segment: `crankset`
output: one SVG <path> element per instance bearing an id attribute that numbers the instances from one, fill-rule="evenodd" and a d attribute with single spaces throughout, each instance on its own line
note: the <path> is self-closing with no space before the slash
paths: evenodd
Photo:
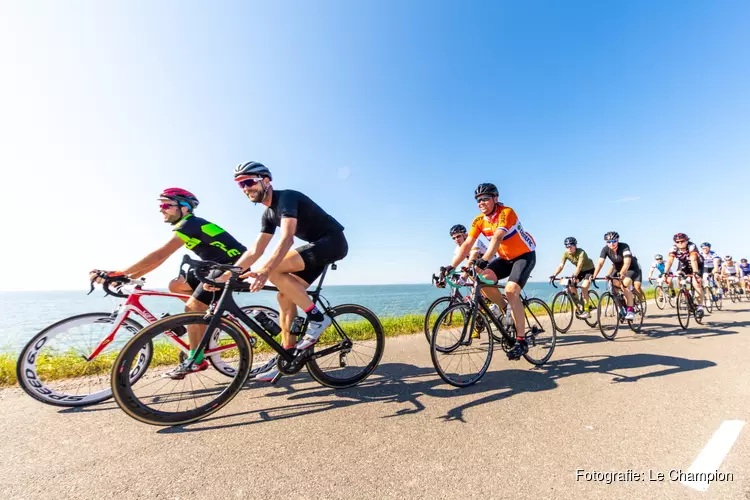
<path id="1" fill-rule="evenodd" d="M 306 350 L 299 352 L 292 361 L 288 362 L 279 356 L 278 363 L 278 368 L 281 373 L 285 375 L 292 375 L 298 373 L 306 363 L 310 356 L 311 349 L 306 349 Z"/>

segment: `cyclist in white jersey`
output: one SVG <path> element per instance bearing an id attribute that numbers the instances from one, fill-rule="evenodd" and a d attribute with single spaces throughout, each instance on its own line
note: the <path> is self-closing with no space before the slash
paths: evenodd
<path id="1" fill-rule="evenodd" d="M 711 250 L 711 245 L 708 241 L 701 244 L 701 252 L 704 262 L 704 268 L 703 279 L 707 284 L 711 284 L 711 282 L 720 271 L 721 267 L 721 259 L 717 253 Z"/>
<path id="2" fill-rule="evenodd" d="M 467 238 L 468 234 L 467 228 L 460 224 L 458 224 L 451 227 L 450 231 L 450 235 L 454 242 L 456 243 L 457 247 L 454 251 L 454 256 L 457 257 L 461 254 L 463 244 Z M 468 255 L 463 255 L 464 259 L 468 258 L 469 261 L 473 261 L 482 256 L 486 253 L 487 249 L 486 245 L 481 240 L 477 239 L 475 243 L 469 251 Z M 465 283 L 462 278 L 461 284 Z"/>
<path id="3" fill-rule="evenodd" d="M 737 267 L 731 255 L 728 255 L 724 257 L 721 269 L 721 273 L 720 278 L 721 284 L 725 292 L 728 291 L 728 284 L 730 281 L 734 282 L 738 281 L 738 276 Z"/>

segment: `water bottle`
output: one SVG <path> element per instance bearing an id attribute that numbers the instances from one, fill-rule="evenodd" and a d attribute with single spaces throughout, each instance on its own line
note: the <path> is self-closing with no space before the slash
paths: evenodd
<path id="1" fill-rule="evenodd" d="M 506 312 L 504 321 L 504 325 L 506 329 L 506 330 L 510 331 L 515 329 L 515 325 L 511 314 L 511 308 L 509 304 L 507 304 L 506 307 Z"/>
<path id="2" fill-rule="evenodd" d="M 262 326 L 267 332 L 273 336 L 275 336 L 281 333 L 281 328 L 273 319 L 266 315 L 263 311 L 259 310 L 254 310 L 250 316 Z"/>
<path id="3" fill-rule="evenodd" d="M 502 313 L 498 305 L 493 303 L 489 308 L 491 312 L 495 318 L 501 321 L 502 319 Z"/>

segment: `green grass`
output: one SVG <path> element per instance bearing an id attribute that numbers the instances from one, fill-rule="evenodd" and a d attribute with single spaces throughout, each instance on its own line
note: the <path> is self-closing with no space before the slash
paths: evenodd
<path id="1" fill-rule="evenodd" d="M 45 380 L 57 380 L 65 378 L 102 374 L 110 371 L 117 353 L 107 353 L 90 362 L 85 361 L 79 354 L 72 352 L 53 356 L 41 356 L 37 363 L 40 376 Z M 386 338 L 423 332 L 424 324 L 424 315 L 411 314 L 398 317 L 390 317 L 380 318 Z M 0 387 L 7 387 L 17 384 L 16 373 L 16 355 L 0 353 Z M 154 346 L 154 354 L 150 366 L 174 365 L 177 358 L 177 348 L 167 343 L 157 342 Z M 347 334 L 355 340 L 362 340 L 371 337 L 372 329 L 366 321 L 346 322 Z M 321 343 L 326 344 L 336 342 L 336 337 L 332 328 L 321 337 Z M 270 352 L 271 348 L 260 340 L 255 347 L 257 352 Z M 655 288 L 644 289 L 647 299 L 653 298 L 655 294 Z M 539 312 L 540 306 L 532 307 L 532 312 Z M 431 318 L 433 322 L 438 318 L 436 313 Z"/>

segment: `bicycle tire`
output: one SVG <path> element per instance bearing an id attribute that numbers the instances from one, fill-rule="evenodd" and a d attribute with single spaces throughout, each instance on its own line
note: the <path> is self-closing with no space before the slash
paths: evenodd
<path id="1" fill-rule="evenodd" d="M 657 286 L 655 290 L 655 301 L 656 305 L 660 310 L 664 310 L 666 306 L 668 299 L 668 293 L 665 292 L 661 286 Z"/>
<path id="2" fill-rule="evenodd" d="M 598 312 L 599 328 L 602 335 L 605 339 L 612 341 L 615 339 L 619 328 L 620 321 L 619 314 L 619 310 L 614 297 L 611 292 L 608 291 L 603 293 L 600 299 L 598 307 Z M 614 318 L 614 325 L 610 324 L 611 318 Z"/>
<path id="3" fill-rule="evenodd" d="M 590 316 L 584 320 L 590 328 L 596 328 L 598 324 L 598 305 L 600 298 L 597 292 L 589 289 L 589 294 L 590 302 L 593 306 L 589 312 Z"/>
<path id="4" fill-rule="evenodd" d="M 631 330 L 637 333 L 641 330 L 643 322 L 645 315 L 645 308 L 644 306 L 645 302 L 638 293 L 634 293 L 634 312 L 635 318 L 632 320 L 628 320 L 628 324 Z"/>
<path id="5" fill-rule="evenodd" d="M 381 323 L 375 313 L 365 307 L 354 304 L 343 304 L 332 308 L 326 313 L 335 320 L 345 314 L 362 317 L 362 321 L 369 323 L 370 327 L 363 335 L 369 337 L 362 340 L 358 347 L 372 349 L 374 348 L 366 344 L 375 343 L 372 359 L 357 371 L 350 370 L 345 372 L 341 370 L 338 374 L 346 373 L 347 377 L 334 376 L 335 371 L 328 371 L 321 361 L 329 357 L 327 356 L 308 361 L 306 367 L 311 376 L 322 385 L 336 389 L 348 388 L 359 384 L 372 374 L 379 364 L 382 358 L 385 346 L 385 334 Z M 356 342 L 353 331 L 347 332 L 344 326 L 351 321 L 344 322 L 340 321 L 330 327 L 331 335 L 337 335 L 341 338 L 340 328 L 352 341 L 352 347 L 347 351 L 338 351 L 339 369 L 346 368 L 352 365 L 342 366 L 348 358 L 354 358 L 353 349 Z M 314 355 L 316 349 L 324 348 L 320 341 L 312 347 Z M 362 323 L 357 323 L 358 336 L 362 337 Z M 323 332 L 321 339 L 325 338 L 327 332 Z M 332 355 L 335 361 L 335 351 Z"/>
<path id="6" fill-rule="evenodd" d="M 555 321 L 554 321 L 557 331 L 561 333 L 566 333 L 571 327 L 574 317 L 574 305 L 570 299 L 566 291 L 559 291 L 554 297 L 552 303 L 552 309 Z"/>
<path id="7" fill-rule="evenodd" d="M 704 287 L 703 294 L 703 301 L 704 307 L 708 313 L 712 313 L 714 304 L 714 302 L 712 299 L 712 292 L 708 287 Z"/>
<path id="8" fill-rule="evenodd" d="M 677 311 L 678 321 L 681 327 L 686 330 L 688 328 L 692 314 L 690 310 L 689 301 L 686 291 L 680 291 L 677 297 L 676 303 L 676 307 Z"/>
<path id="9" fill-rule="evenodd" d="M 443 381 L 457 387 L 466 387 L 479 381 L 486 372 L 492 359 L 494 338 L 491 334 L 478 339 L 472 338 L 471 331 L 475 327 L 471 324 L 472 306 L 462 302 L 454 304 L 441 313 L 435 324 L 430 346 L 431 358 L 436 371 Z M 478 364 L 471 363 L 474 367 L 479 366 L 479 370 L 475 373 L 462 376 L 449 371 L 449 369 L 453 364 L 449 358 L 443 367 L 442 359 L 451 356 L 470 356 L 472 353 L 470 349 L 473 344 L 477 345 L 474 351 L 486 350 L 485 359 Z M 450 350 L 440 348 L 439 343 L 444 340 L 440 328 L 446 315 L 459 316 L 463 319 L 460 326 L 461 332 L 450 332 L 442 331 L 456 347 Z M 477 313 L 475 317 L 475 321 L 487 323 L 487 319 L 484 315 Z M 458 353 L 459 348 L 464 344 L 467 348 L 468 353 Z M 458 339 L 454 342 L 450 338 L 458 333 Z M 458 367 L 463 366 L 463 358 L 458 363 Z M 485 328 L 490 327 L 486 323 Z"/>
<path id="10" fill-rule="evenodd" d="M 117 344 L 110 342 L 107 346 L 108 351 L 101 351 L 106 356 L 99 356 L 91 362 L 92 372 L 82 374 L 82 376 L 65 378 L 65 385 L 70 386 L 76 378 L 81 382 L 86 381 L 86 388 L 91 392 L 90 377 L 99 373 L 104 373 L 102 389 L 84 394 L 77 390 L 73 393 L 57 390 L 39 374 L 40 353 L 52 340 L 76 326 L 88 324 L 113 325 L 116 318 L 112 317 L 111 313 L 94 312 L 71 316 L 49 326 L 33 337 L 22 349 L 16 364 L 16 374 L 19 385 L 31 397 L 45 404 L 62 407 L 82 407 L 100 403 L 112 397 L 109 381 L 111 368 L 98 366 L 107 355 L 113 355 L 112 348 L 117 348 Z M 142 324 L 128 317 L 122 326 L 133 335 L 142 329 Z M 149 345 L 144 347 L 143 360 L 147 365 L 153 354 L 153 345 Z M 98 339 L 97 346 L 111 331 L 111 327 Z M 139 377 L 142 372 L 137 369 L 134 376 Z M 70 356 L 73 354 L 65 352 L 64 356 Z M 49 380 L 62 380 L 62 377 Z M 54 372 L 50 374 L 51 378 L 55 376 Z M 41 372 L 47 371 L 42 367 Z M 83 370 L 89 372 L 89 368 Z"/>
<path id="11" fill-rule="evenodd" d="M 186 404 L 186 410 L 179 412 L 183 399 L 177 399 L 177 411 L 162 411 L 157 408 L 176 401 L 162 395 L 145 397 L 135 393 L 158 381 L 161 389 L 172 383 L 168 381 L 162 385 L 164 379 L 156 375 L 152 376 L 153 382 L 146 383 L 149 377 L 144 377 L 132 384 L 129 378 L 122 375 L 132 363 L 142 343 L 150 342 L 165 331 L 190 324 L 208 325 L 210 318 L 206 318 L 204 313 L 183 313 L 162 319 L 146 327 L 134 336 L 119 353 L 111 378 L 114 399 L 125 413 L 136 420 L 152 425 L 163 426 L 185 425 L 209 416 L 222 408 L 239 393 L 247 379 L 251 368 L 253 351 L 249 339 L 232 321 L 225 317 L 221 318 L 217 327 L 229 335 L 234 344 L 237 360 L 236 376 L 228 383 L 219 382 L 218 396 L 200 404 Z M 211 392 L 202 380 L 216 382 L 209 378 L 210 370 L 190 374 L 181 380 L 172 380 L 177 385 L 185 383 L 185 390 L 173 391 L 167 396 L 182 396 L 188 393 L 187 384 L 198 397 Z M 146 402 L 160 405 L 155 408 L 150 407 Z M 139 383 L 143 383 L 142 387 L 133 388 Z M 199 387 L 198 391 L 193 390 L 195 386 Z M 200 385 L 193 383 L 199 381 Z"/>
<path id="12" fill-rule="evenodd" d="M 437 299 L 431 303 L 427 310 L 425 314 L 424 323 L 424 332 L 428 345 L 431 341 L 432 331 L 435 323 L 431 323 L 430 319 L 436 307 L 443 303 L 447 302 L 448 306 L 453 303 L 452 296 L 445 296 Z"/>
<path id="13" fill-rule="evenodd" d="M 539 366 L 547 362 L 553 354 L 556 344 L 556 335 L 557 329 L 552 311 L 546 303 L 540 299 L 536 298 L 531 298 L 526 301 L 524 309 L 526 317 L 526 328 L 525 337 L 529 346 L 529 351 L 522 356 L 530 363 Z M 546 354 L 540 357 L 535 354 L 544 352 L 546 349 Z M 549 339 L 545 339 L 544 333 L 548 333 Z"/>

